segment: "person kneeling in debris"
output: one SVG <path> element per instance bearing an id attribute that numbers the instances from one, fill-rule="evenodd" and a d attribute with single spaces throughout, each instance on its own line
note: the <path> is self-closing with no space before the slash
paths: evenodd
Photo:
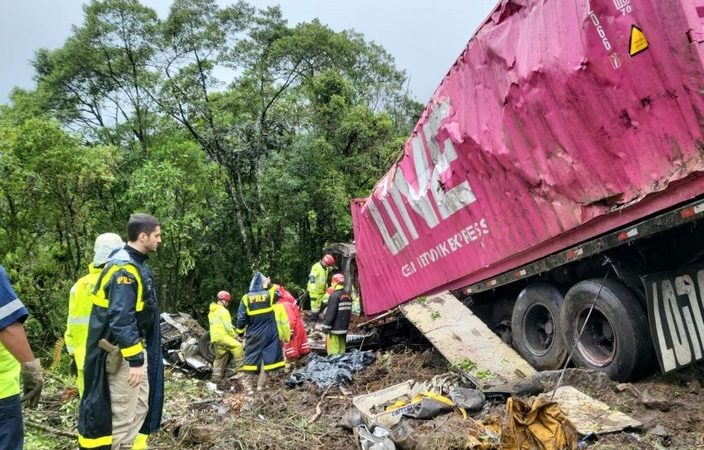
<path id="1" fill-rule="evenodd" d="M 334 274 L 331 281 L 333 292 L 330 296 L 323 321 L 322 331 L 327 334 L 326 345 L 328 355 L 343 354 L 346 350 L 346 338 L 351 316 L 352 299 L 344 288 L 344 274 Z"/>
<path id="2" fill-rule="evenodd" d="M 236 331 L 240 334 L 245 334 L 245 361 L 241 371 L 259 373 L 257 388 L 258 392 L 263 389 L 266 379 L 266 372 L 285 367 L 282 344 L 282 340 L 286 340 L 284 329 L 280 330 L 285 320 L 288 329 L 288 322 L 282 309 L 274 307 L 278 297 L 278 286 L 269 287 L 269 279 L 257 271 L 250 284 L 249 292 L 243 296 L 239 306 L 236 322 Z"/>
<path id="3" fill-rule="evenodd" d="M 227 308 L 231 300 L 230 292 L 224 291 L 217 292 L 217 301 L 210 304 L 210 309 L 208 314 L 210 333 L 210 338 L 214 348 L 214 354 L 213 369 L 211 379 L 214 382 L 219 382 L 223 379 L 227 365 L 231 355 L 233 359 L 236 372 L 244 362 L 244 351 L 242 345 L 237 340 L 230 313 Z"/>

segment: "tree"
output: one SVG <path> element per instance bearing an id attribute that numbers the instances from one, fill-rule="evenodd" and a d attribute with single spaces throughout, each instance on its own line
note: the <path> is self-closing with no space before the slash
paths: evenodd
<path id="1" fill-rule="evenodd" d="M 32 305 L 45 313 L 41 327 L 43 336 L 58 336 L 62 325 L 59 316 L 68 286 L 83 270 L 95 235 L 107 231 L 123 232 L 126 218 L 134 211 L 150 212 L 163 222 L 164 246 L 151 261 L 166 309 L 181 309 L 204 317 L 206 304 L 219 289 L 245 291 L 253 269 L 262 270 L 295 289 L 303 287 L 306 272 L 326 243 L 352 240 L 349 199 L 366 195 L 398 154 L 422 108 L 404 90 L 405 77 L 385 50 L 352 31 L 337 32 L 316 21 L 289 26 L 279 8 L 257 9 L 243 2 L 220 8 L 215 0 L 175 0 L 165 20 L 136 0 L 93 0 L 84 8 L 85 20 L 57 50 L 38 50 L 35 60 L 37 87 L 34 91 L 16 90 L 10 106 L 0 107 L 0 226 L 0 253 L 19 279 L 25 298 L 52 298 Z"/>
<path id="2" fill-rule="evenodd" d="M 39 336 L 51 337 L 60 335 L 63 330 L 60 318 L 65 317 L 65 304 L 68 286 L 85 268 L 86 255 L 91 252 L 95 228 L 102 220 L 101 213 L 106 207 L 102 200 L 116 180 L 115 169 L 119 162 L 113 148 L 102 146 L 84 147 L 65 132 L 54 122 L 48 122 L 43 119 L 29 119 L 17 125 L 0 125 L 0 198 L 0 243 L 0 252 L 3 256 L 3 262 L 16 277 L 18 289 L 24 293 L 23 300 L 36 313 L 32 316 L 42 324 Z"/>
<path id="3" fill-rule="evenodd" d="M 85 21 L 81 27 L 74 28 L 72 35 L 63 47 L 52 51 L 43 49 L 38 51 L 34 62 L 39 89 L 47 94 L 51 106 L 59 119 L 81 131 L 90 131 L 94 138 L 104 142 L 131 147 L 135 139 L 143 151 L 147 151 L 152 124 L 153 92 L 158 81 L 156 74 L 150 69 L 156 51 L 155 44 L 159 23 L 156 13 L 135 0 L 93 0 L 84 7 Z"/>

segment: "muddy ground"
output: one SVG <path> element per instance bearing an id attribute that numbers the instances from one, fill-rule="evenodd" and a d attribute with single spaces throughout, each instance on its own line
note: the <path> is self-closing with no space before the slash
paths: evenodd
<path id="1" fill-rule="evenodd" d="M 357 449 L 351 432 L 339 426 L 342 416 L 352 408 L 351 397 L 369 393 L 409 379 L 426 380 L 448 371 L 448 365 L 441 355 L 427 345 L 398 344 L 377 352 L 377 361 L 358 375 L 345 392 L 337 388 L 322 392 L 309 383 L 293 390 L 284 385 L 288 375 L 282 371 L 272 374 L 266 391 L 248 395 L 247 391 L 257 382 L 252 378 L 233 379 L 220 386 L 221 393 L 208 389 L 206 380 L 197 380 L 176 372 L 167 372 L 163 429 L 150 440 L 152 449 Z M 704 365 L 699 364 L 667 376 L 654 375 L 630 384 L 619 384 L 598 373 L 568 369 L 562 384 L 571 385 L 644 423 L 642 428 L 601 436 L 584 449 L 687 449 L 704 448 L 704 420 L 703 395 Z M 409 420 L 417 450 L 430 449 L 500 448 L 495 437 L 480 424 L 500 424 L 505 418 L 505 405 L 488 403 L 481 412 L 466 420 L 458 413 L 451 413 L 426 421 Z M 43 431 L 33 426 L 28 427 L 30 448 L 75 449 L 73 439 L 55 435 L 56 430 L 75 433 L 75 391 L 50 376 L 48 392 L 39 411 L 28 413 L 29 421 L 49 427 L 54 431 Z M 543 372 L 540 377 L 546 389 L 553 388 L 559 376 L 558 372 Z"/>
<path id="2" fill-rule="evenodd" d="M 338 425 L 342 417 L 351 406 L 351 396 L 372 392 L 408 379 L 425 380 L 447 371 L 447 363 L 436 351 L 429 349 L 418 351 L 401 347 L 380 353 L 377 362 L 359 375 L 349 387 L 350 395 L 331 389 L 325 396 L 311 385 L 294 390 L 283 387 L 284 373 L 273 378 L 269 392 L 255 394 L 249 410 L 240 411 L 244 396 L 239 381 L 233 381 L 234 392 L 225 394 L 223 400 L 212 407 L 189 412 L 188 402 L 181 398 L 172 398 L 168 401 L 166 426 L 156 442 L 167 447 L 202 449 L 238 448 L 247 449 L 292 449 L 296 448 L 345 449 L 357 448 L 352 434 Z M 642 428 L 603 436 L 584 448 L 599 449 L 685 449 L 704 448 L 704 409 L 701 405 L 704 366 L 699 365 L 666 377 L 658 375 L 627 385 L 616 383 L 599 373 L 568 369 L 562 384 L 571 385 L 644 423 Z M 492 444 L 491 438 L 478 431 L 477 423 L 464 419 L 459 413 L 452 413 L 427 421 L 408 420 L 415 432 L 416 449 L 467 449 L 473 435 L 486 444 L 484 448 L 500 448 Z M 472 418 L 483 423 L 501 423 L 505 417 L 505 405 L 488 403 L 483 410 Z M 548 372 L 540 375 L 547 390 L 554 387 L 559 374 Z M 218 410 L 221 403 L 232 407 L 231 411 Z"/>

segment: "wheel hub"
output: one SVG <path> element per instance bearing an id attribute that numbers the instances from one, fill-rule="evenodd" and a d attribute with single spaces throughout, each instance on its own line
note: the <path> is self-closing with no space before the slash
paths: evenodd
<path id="1" fill-rule="evenodd" d="M 578 337 L 580 332 L 584 326 L 583 334 L 579 340 L 577 347 L 586 360 L 593 366 L 602 367 L 611 363 L 615 357 L 617 344 L 612 326 L 604 314 L 598 308 L 594 308 L 585 327 L 584 323 L 589 313 L 590 307 L 586 306 L 576 315 L 574 335 Z"/>
<path id="2" fill-rule="evenodd" d="M 541 305 L 537 304 L 527 310 L 523 324 L 523 330 L 528 350 L 533 354 L 537 356 L 545 355 L 553 344 L 555 328 L 553 319 L 548 309 Z"/>

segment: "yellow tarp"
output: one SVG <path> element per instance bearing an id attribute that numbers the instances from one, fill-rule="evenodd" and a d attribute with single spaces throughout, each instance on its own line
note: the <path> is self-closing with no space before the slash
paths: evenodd
<path id="1" fill-rule="evenodd" d="M 542 399 L 536 399 L 531 407 L 517 399 L 509 398 L 507 402 L 507 420 L 502 431 L 501 450 L 577 450 L 577 433 L 575 427 L 565 416 L 557 403 Z"/>

